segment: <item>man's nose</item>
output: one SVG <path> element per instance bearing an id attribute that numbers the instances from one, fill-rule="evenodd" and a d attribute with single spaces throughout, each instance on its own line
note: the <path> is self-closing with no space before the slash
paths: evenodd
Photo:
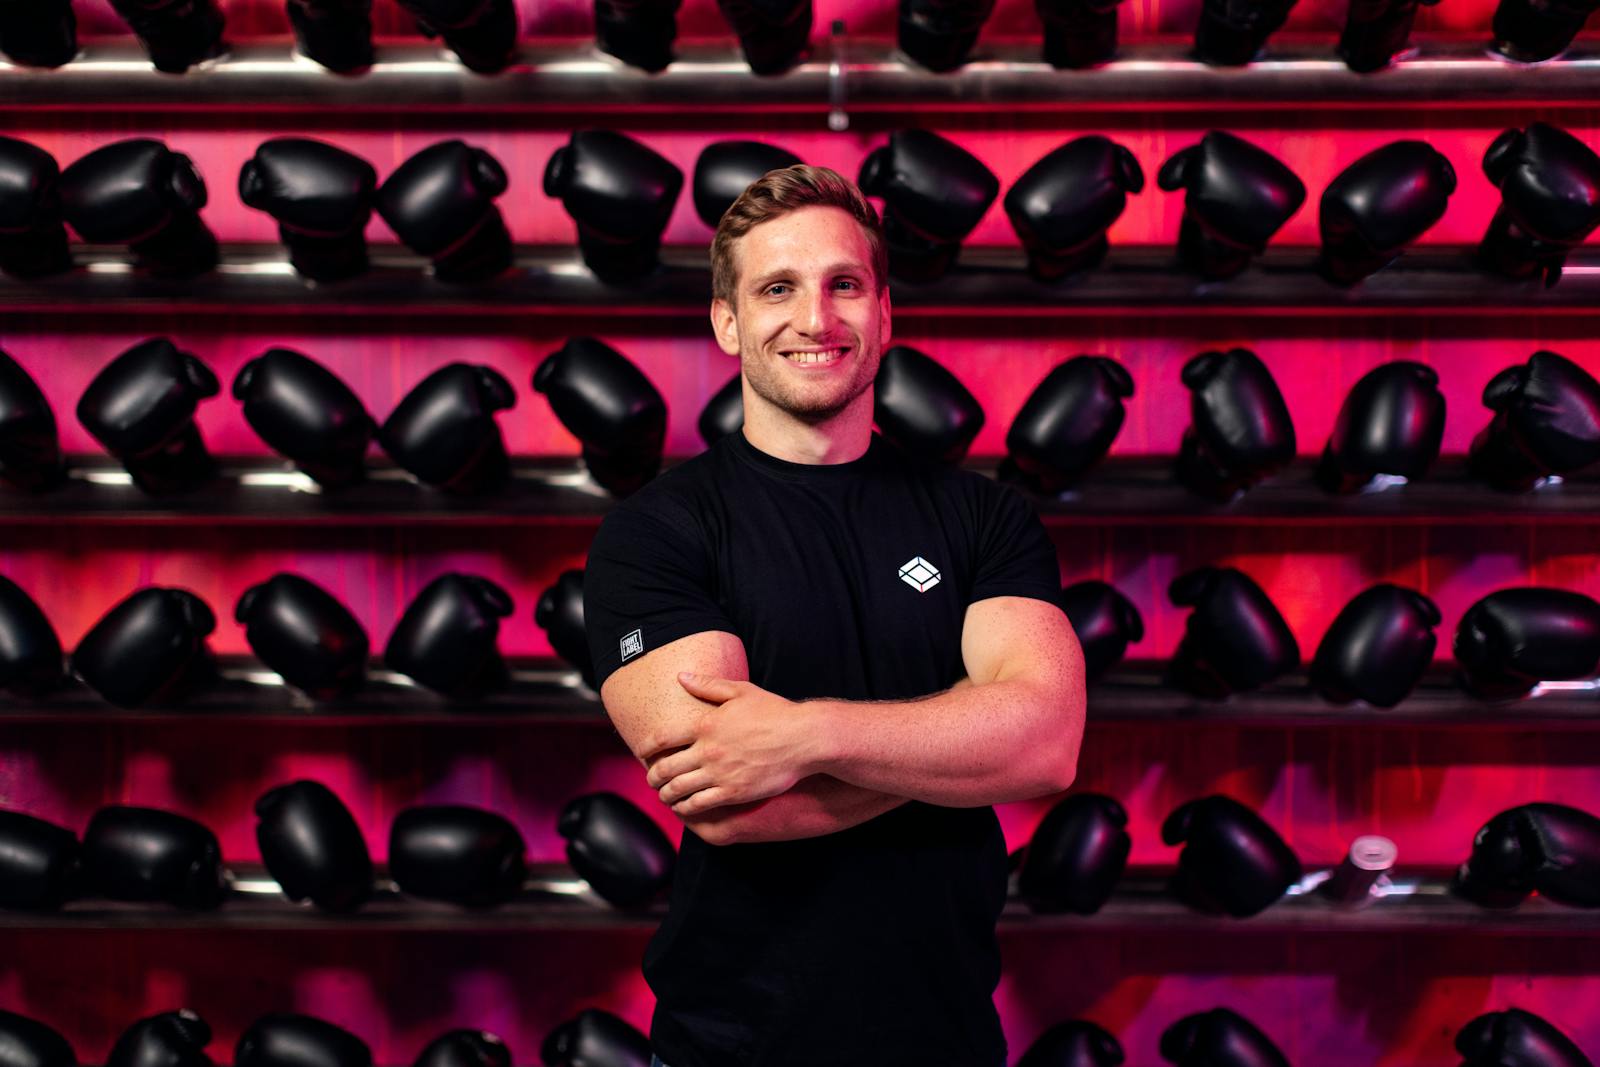
<path id="1" fill-rule="evenodd" d="M 808 294 L 802 305 L 797 326 L 808 334 L 818 336 L 828 333 L 837 317 L 831 294 L 824 289 L 815 290 Z"/>

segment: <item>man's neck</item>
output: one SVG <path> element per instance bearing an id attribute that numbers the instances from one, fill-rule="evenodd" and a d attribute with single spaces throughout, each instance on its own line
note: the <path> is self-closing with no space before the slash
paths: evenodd
<path id="1" fill-rule="evenodd" d="M 865 454 L 870 444 L 872 423 L 872 391 L 868 390 L 847 408 L 829 419 L 818 423 L 805 422 L 782 410 L 747 403 L 742 433 L 749 443 L 763 453 L 789 462 L 805 464 L 840 464 L 856 459 Z"/>

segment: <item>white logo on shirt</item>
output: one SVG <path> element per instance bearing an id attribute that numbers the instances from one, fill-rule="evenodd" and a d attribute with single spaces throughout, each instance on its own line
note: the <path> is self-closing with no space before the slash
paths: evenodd
<path id="1" fill-rule="evenodd" d="M 916 556 L 899 568 L 899 578 L 920 592 L 925 592 L 940 583 L 941 577 L 939 570 L 920 556 Z"/>
<path id="2" fill-rule="evenodd" d="M 621 659 L 624 663 L 633 656 L 640 654 L 643 650 L 642 630 L 636 629 L 623 637 L 620 643 Z"/>

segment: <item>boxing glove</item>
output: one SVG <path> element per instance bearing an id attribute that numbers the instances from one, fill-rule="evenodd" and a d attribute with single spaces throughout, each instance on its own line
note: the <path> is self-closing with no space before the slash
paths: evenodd
<path id="1" fill-rule="evenodd" d="M 884 200 L 883 231 L 892 275 L 908 282 L 931 282 L 945 275 L 957 259 L 961 241 L 976 227 L 999 193 L 999 180 L 976 156 L 938 134 L 912 127 L 891 133 L 888 144 L 873 150 L 863 162 L 858 180 L 861 192 Z"/>
<path id="2" fill-rule="evenodd" d="M 502 165 L 485 150 L 452 139 L 423 148 L 400 165 L 377 189 L 375 208 L 405 246 L 432 261 L 433 277 L 446 282 L 485 281 L 506 270 L 512 263 L 511 241 L 502 216 L 493 201 L 506 191 L 508 180 Z"/>
<path id="3" fill-rule="evenodd" d="M 1242 1016 L 1226 1008 L 1219 1008 L 1183 1017 L 1165 1030 L 1160 1038 L 1159 1049 L 1161 1056 L 1178 1067 L 1289 1067 L 1289 1061 L 1264 1033 Z"/>
<path id="4" fill-rule="evenodd" d="M 0 51 L 13 63 L 23 66 L 51 68 L 58 67 L 73 59 L 78 50 L 75 17 L 69 0 L 22 0 L 18 2 L 0 4 Z"/>
<path id="5" fill-rule="evenodd" d="M 801 160 L 786 150 L 776 146 L 754 141 L 721 141 L 706 146 L 697 158 L 692 178 L 692 196 L 697 215 L 709 227 L 715 230 L 724 214 L 749 186 L 771 171 L 801 164 Z"/>
<path id="6" fill-rule="evenodd" d="M 1099 135 L 1085 135 L 1056 148 L 1029 168 L 1012 186 L 1003 200 L 1004 209 L 1027 254 L 1030 276 L 1050 283 L 1100 265 L 1108 250 L 1106 231 L 1124 212 L 1127 194 L 1143 191 L 1144 175 L 1136 157 L 1125 147 Z"/>
<path id="7" fill-rule="evenodd" d="M 507 684 L 510 676 L 496 646 L 501 619 L 512 614 L 513 602 L 504 589 L 487 579 L 470 575 L 451 573 L 436 578 L 425 587 L 409 605 L 390 636 L 383 655 L 385 664 L 431 690 L 453 697 L 470 698 Z"/>
<path id="8" fill-rule="evenodd" d="M 641 142 L 610 130 L 578 130 L 549 159 L 543 178 L 544 195 L 560 200 L 576 225 L 580 252 L 586 265 L 602 281 L 613 283 L 641 278 L 657 268 L 662 236 L 684 182 L 680 168 Z"/>
<path id="9" fill-rule="evenodd" d="M 66 476 L 66 463 L 60 445 L 55 418 L 47 399 L 27 371 L 8 354 L 0 349 L 0 480 L 28 493 L 39 493 L 59 485 Z"/>
<path id="10" fill-rule="evenodd" d="M 419 1054 L 412 1067 L 511 1067 L 511 1056 L 508 1048 L 499 1037 L 489 1032 L 463 1029 L 456 1029 L 447 1032 L 430 1042 Z"/>
<path id="11" fill-rule="evenodd" d="M 585 685 L 595 689 L 595 678 L 584 625 L 583 602 L 583 569 L 570 569 L 562 572 L 556 583 L 543 591 L 535 608 L 535 621 L 546 633 L 555 652 L 579 671 Z"/>
<path id="12" fill-rule="evenodd" d="M 1220 66 L 1238 66 L 1247 64 L 1260 53 L 1268 37 L 1282 27 L 1296 0 L 1202 0 L 1201 12 L 1195 33 L 1194 54 L 1203 63 Z"/>
<path id="13" fill-rule="evenodd" d="M 1534 487 L 1541 478 L 1575 472 L 1600 459 L 1600 384 L 1586 370 L 1557 353 L 1539 350 L 1523 365 L 1510 367 L 1496 375 L 1485 387 L 1482 403 L 1496 413 L 1490 422 L 1472 441 L 1468 456 L 1471 475 L 1499 490 L 1525 491 Z"/>
<path id="14" fill-rule="evenodd" d="M 1176 463 L 1176 480 L 1196 494 L 1222 503 L 1277 472 L 1295 456 L 1295 433 L 1287 406 L 1270 372 L 1254 353 L 1240 347 L 1225 352 L 1207 351 L 1190 360 L 1181 371 L 1181 381 L 1190 391 L 1191 425 L 1184 430 Z"/>
<path id="15" fill-rule="evenodd" d="M 1357 381 L 1343 403 L 1313 477 L 1329 493 L 1347 494 L 1359 491 L 1380 474 L 1414 480 L 1422 478 L 1440 453 L 1447 404 L 1438 387 L 1438 374 L 1431 368 L 1420 363 L 1398 360 L 1378 366 Z"/>
<path id="16" fill-rule="evenodd" d="M 1541 681 L 1583 678 L 1593 674 L 1600 659 L 1600 603 L 1583 594 L 1562 589 L 1527 587 L 1496 591 L 1475 602 L 1462 617 L 1455 634 L 1453 650 L 1461 669 L 1459 679 L 1468 692 L 1485 699 L 1507 699 L 1525 696 Z"/>
<path id="17" fill-rule="evenodd" d="M 1348 8 L 1337 51 L 1350 70 L 1360 73 L 1369 73 L 1383 69 L 1408 49 L 1408 40 L 1419 4 L 1435 6 L 1440 0 L 1352 0 Z"/>
<path id="18" fill-rule="evenodd" d="M 425 484 L 461 496 L 494 492 L 502 487 L 510 474 L 509 460 L 494 412 L 514 408 L 516 400 L 511 384 L 497 371 L 487 366 L 451 363 L 430 374 L 403 398 L 377 432 L 378 443 L 394 461 Z"/>
<path id="19" fill-rule="evenodd" d="M 806 53 L 813 20 L 812 0 L 717 0 L 718 7 L 738 38 L 743 56 L 755 75 L 779 75 L 796 65 Z"/>
<path id="20" fill-rule="evenodd" d="M 27 814 L 0 809 L 0 908 L 19 910 L 45 911 L 58 909 L 77 892 L 80 856 L 78 839 L 71 831 Z M 0 1063 L 8 1064 L 14 1061 L 0 1051 Z M 0 1036 L 0 1048 L 5 1045 L 4 1037 Z M 5 1029 L 0 1022 L 0 1035 Z"/>
<path id="21" fill-rule="evenodd" d="M 289 899 L 297 902 L 309 899 L 317 907 L 334 913 L 355 911 L 368 899 L 372 891 L 373 869 L 367 847 L 356 821 L 342 801 L 327 787 L 315 781 L 300 780 L 270 789 L 258 798 L 253 809 L 257 817 L 256 838 L 263 863 Z"/>
<path id="22" fill-rule="evenodd" d="M 43 1023 L 28 1017 L 0 1009 L 0 1067 L 77 1067 L 76 1056 L 70 1044 L 57 1032 Z"/>
<path id="23" fill-rule="evenodd" d="M 1035 0 L 1035 10 L 1042 23 L 1042 59 L 1057 69 L 1084 69 L 1108 62 L 1115 57 L 1118 47 L 1117 6 L 1122 0 Z"/>
<path id="24" fill-rule="evenodd" d="M 1325 279 L 1335 284 L 1349 286 L 1395 262 L 1403 253 L 1403 247 L 1415 241 L 1441 218 L 1458 181 L 1449 160 L 1425 141 L 1401 140 L 1384 145 L 1360 157 L 1332 180 L 1321 197 L 1319 223 L 1322 244 L 1317 268 Z"/>
<path id="25" fill-rule="evenodd" d="M 1594 0 L 1500 0 L 1492 19 L 1492 50 L 1518 62 L 1533 63 L 1553 58 L 1565 51 L 1597 6 Z"/>
<path id="26" fill-rule="evenodd" d="M 702 439 L 708 446 L 725 436 L 742 431 L 744 419 L 742 396 L 742 374 L 735 374 L 705 405 L 697 421 L 697 429 Z"/>
<path id="27" fill-rule="evenodd" d="M 33 599 L 20 586 L 0 575 L 0 688 L 26 698 L 37 699 L 58 686 L 65 677 L 65 661 L 59 640 L 48 619 Z"/>
<path id="28" fill-rule="evenodd" d="M 216 679 L 215 666 L 205 638 L 215 630 L 215 616 L 202 599 L 183 589 L 147 587 L 133 593 L 111 609 L 84 635 L 71 655 L 71 671 L 110 704 L 126 708 L 176 701 Z"/>
<path id="29" fill-rule="evenodd" d="M 337 73 L 349 73 L 369 67 L 374 59 L 372 39 L 371 0 L 286 0 L 287 12 L 299 53 Z"/>
<path id="30" fill-rule="evenodd" d="M 898 44 L 901 51 L 927 69 L 941 73 L 955 70 L 967 62 L 984 23 L 993 11 L 995 0 L 899 0 Z"/>
<path id="31" fill-rule="evenodd" d="M 82 862 L 85 884 L 90 892 L 113 900 L 137 902 L 165 902 L 185 909 L 208 910 L 220 906 L 224 891 L 220 847 L 214 834 L 200 823 L 175 813 L 143 807 L 107 806 L 94 813 L 83 835 Z"/>
<path id="32" fill-rule="evenodd" d="M 614 349 L 594 338 L 576 337 L 542 361 L 531 380 L 534 391 L 545 394 L 560 423 L 581 442 L 583 460 L 596 482 L 618 496 L 628 496 L 653 478 L 660 471 L 667 421 L 666 402 L 642 371 Z"/>
<path id="33" fill-rule="evenodd" d="M 491 907 L 505 902 L 520 892 L 526 872 L 524 839 L 508 820 L 493 812 L 466 806 L 440 805 L 401 810 L 392 824 L 389 845 L 389 870 L 402 891 L 421 898 L 442 900 L 473 907 Z"/>
<path id="34" fill-rule="evenodd" d="M 239 195 L 243 204 L 266 212 L 278 222 L 280 235 L 296 272 L 321 283 L 339 280 L 365 272 L 368 262 L 364 229 L 371 216 L 377 181 L 375 169 L 365 160 L 331 144 L 311 139 L 286 137 L 264 141 L 240 170 Z"/>
<path id="35" fill-rule="evenodd" d="M 1228 796 L 1214 795 L 1185 803 L 1171 813 L 1162 825 L 1161 838 L 1169 846 L 1183 846 L 1171 887 L 1182 902 L 1196 910 L 1245 918 L 1255 915 L 1274 902 L 1301 878 L 1301 866 L 1294 852 L 1258 813 Z"/>
<path id="36" fill-rule="evenodd" d="M 1382 582 L 1358 594 L 1340 611 L 1325 634 L 1310 665 L 1310 682 L 1312 689 L 1331 702 L 1343 704 L 1359 699 L 1377 707 L 1392 708 L 1409 694 L 1431 662 L 1437 641 L 1433 630 L 1441 621 L 1440 611 L 1431 600 L 1419 592 Z"/>
<path id="37" fill-rule="evenodd" d="M 400 5 L 416 19 L 419 30 L 429 38 L 439 37 L 468 69 L 481 73 L 496 73 L 510 64 L 515 55 L 519 26 L 514 0 L 399 0 Z"/>
<path id="38" fill-rule="evenodd" d="M 1486 1013 L 1466 1024 L 1455 1036 L 1455 1048 L 1465 1058 L 1462 1067 L 1593 1067 L 1590 1059 L 1561 1031 L 1538 1015 L 1513 1007 L 1503 1011 Z"/>
<path id="39" fill-rule="evenodd" d="M 1474 836 L 1471 854 L 1455 875 L 1455 890 L 1483 907 L 1502 908 L 1515 906 L 1534 892 L 1562 904 L 1588 908 L 1600 907 L 1600 819 L 1579 809 L 1552 803 L 1530 803 L 1503 811 L 1490 820 Z"/>
<path id="40" fill-rule="evenodd" d="M 14 138 L 0 136 L 0 271 L 18 277 L 38 277 L 67 270 L 71 265 L 60 198 L 58 165 L 50 153 L 31 144 Z M 0 6 L 0 28 L 8 16 L 4 12 L 19 10 L 23 5 L 14 3 Z"/>
<path id="41" fill-rule="evenodd" d="M 1094 914 L 1104 905 L 1125 868 L 1131 845 L 1126 812 L 1114 798 L 1091 793 L 1070 795 L 1054 805 L 1034 831 L 1018 872 L 1018 893 L 1033 911 L 1043 913 L 1071 912 L 1083 915 Z"/>
<path id="42" fill-rule="evenodd" d="M 597 48 L 627 64 L 652 73 L 665 69 L 674 59 L 673 45 L 677 34 L 676 15 L 682 0 L 594 0 L 594 17 Z"/>
<path id="43" fill-rule="evenodd" d="M 372 1057 L 368 1045 L 355 1034 L 323 1019 L 308 1015 L 291 1013 L 274 1013 L 260 1017 L 241 1035 L 235 1049 L 234 1067 L 371 1067 Z"/>
<path id="44" fill-rule="evenodd" d="M 548 1034 L 541 1045 L 540 1056 L 546 1067 L 649 1067 L 653 1059 L 649 1039 L 617 1015 L 598 1009 L 583 1009 L 572 1019 L 560 1024 Z"/>
<path id="45" fill-rule="evenodd" d="M 1125 1054 L 1120 1044 L 1112 1034 L 1095 1024 L 1084 1020 L 1069 1020 L 1050 1027 L 1032 1044 L 1019 1061 L 1017 1067 L 1118 1067 L 1124 1062 Z"/>
<path id="46" fill-rule="evenodd" d="M 1056 601 L 1067 616 L 1082 649 L 1086 681 L 1094 681 L 1124 657 L 1128 644 L 1141 641 L 1144 635 L 1142 618 L 1131 600 L 1107 583 L 1095 579 L 1063 587 Z"/>
<path id="47" fill-rule="evenodd" d="M 281 573 L 247 589 L 237 602 L 234 619 L 243 626 L 249 646 L 262 663 L 314 700 L 331 701 L 350 695 L 364 682 L 369 650 L 368 638 L 360 623 L 339 600 L 318 585 L 296 574 Z"/>
<path id="48" fill-rule="evenodd" d="M 1547 288 L 1559 280 L 1568 251 L 1581 244 L 1600 222 L 1600 156 L 1569 132 L 1537 121 L 1524 130 L 1508 129 L 1498 136 L 1486 152 L 1482 166 L 1487 177 L 1500 190 L 1501 201 L 1476 252 L 1479 263 L 1492 272 L 1517 280 L 1542 277 Z"/>
<path id="49" fill-rule="evenodd" d="M 227 47 L 223 39 L 225 17 L 215 0 L 111 0 L 111 6 L 133 29 L 157 70 L 168 73 L 183 73 L 191 66 L 222 54 Z"/>
<path id="50" fill-rule="evenodd" d="M 232 394 L 242 405 L 243 416 L 255 432 L 272 448 L 325 488 L 342 488 L 365 478 L 365 457 L 377 426 L 353 391 L 333 372 L 305 355 L 289 349 L 273 348 L 242 366 L 233 383 Z"/>
<path id="51" fill-rule="evenodd" d="M 1133 395 L 1133 381 L 1124 367 L 1111 358 L 1079 355 L 1057 365 L 1032 392 L 1014 418 L 1006 436 L 1007 457 L 1000 464 L 996 475 L 1003 481 L 1020 483 L 1033 492 L 1054 497 L 1078 482 L 1107 454 L 1125 418 L 1124 399 Z"/>
<path id="52" fill-rule="evenodd" d="M 193 354 L 178 349 L 168 338 L 160 337 L 140 342 L 117 357 L 98 373 L 80 398 L 75 412 L 81 424 L 127 469 L 135 486 L 152 495 L 181 493 L 199 488 L 216 475 L 216 466 L 205 445 L 194 417 L 200 400 L 216 395 L 221 387 L 213 372 Z"/>
<path id="53" fill-rule="evenodd" d="M 1164 163 L 1157 176 L 1157 187 L 1169 192 L 1185 189 L 1185 208 L 1180 227 L 1177 253 L 1184 266 L 1208 279 L 1219 280 L 1235 276 L 1248 267 L 1251 257 L 1262 253 L 1271 238 L 1303 204 L 1306 188 L 1289 168 L 1261 148 L 1224 131 L 1210 131 L 1197 144 L 1181 150 Z"/>
<path id="54" fill-rule="evenodd" d="M 166 1012 L 138 1021 L 121 1034 L 105 1061 L 105 1067 L 212 1067 L 212 1058 L 204 1051 L 212 1036 L 212 1030 L 197 1013 L 187 1010 Z"/>
<path id="55" fill-rule="evenodd" d="M 883 354 L 875 381 L 874 419 L 884 438 L 915 458 L 950 465 L 961 463 L 986 419 L 979 402 L 950 371 L 926 355 L 907 346 L 894 346 Z"/>
<path id="56" fill-rule="evenodd" d="M 1167 682 L 1195 696 L 1216 699 L 1256 689 L 1299 665 L 1299 649 L 1293 634 L 1265 592 L 1250 578 L 1232 567 L 1203 567 L 1175 578 L 1168 591 L 1174 605 L 1193 608 L 1167 671 Z"/>
<path id="57" fill-rule="evenodd" d="M 59 187 L 64 219 L 85 241 L 128 245 L 138 265 L 158 277 L 187 278 L 213 269 L 218 259 L 217 241 L 198 213 L 208 200 L 205 183 L 186 155 L 170 151 L 161 141 L 136 138 L 106 144 L 75 161 L 60 174 Z"/>
<path id="58" fill-rule="evenodd" d="M 567 842 L 566 855 L 575 872 L 600 896 L 615 907 L 630 908 L 647 904 L 671 882 L 677 857 L 670 840 L 654 820 L 625 798 L 611 792 L 599 792 L 578 797 L 566 804 L 558 818 L 557 831 Z"/>

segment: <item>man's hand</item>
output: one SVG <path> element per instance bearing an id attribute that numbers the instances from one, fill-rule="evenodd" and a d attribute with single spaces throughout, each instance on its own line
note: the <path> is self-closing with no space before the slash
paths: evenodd
<path id="1" fill-rule="evenodd" d="M 647 781 L 679 817 L 692 816 L 720 806 L 754 802 L 782 794 L 814 772 L 811 762 L 817 733 L 802 703 L 787 700 L 746 681 L 699 676 L 685 672 L 679 675 L 679 684 L 692 695 L 712 705 L 691 726 L 652 738 L 651 750 L 665 754 L 650 758 Z"/>

